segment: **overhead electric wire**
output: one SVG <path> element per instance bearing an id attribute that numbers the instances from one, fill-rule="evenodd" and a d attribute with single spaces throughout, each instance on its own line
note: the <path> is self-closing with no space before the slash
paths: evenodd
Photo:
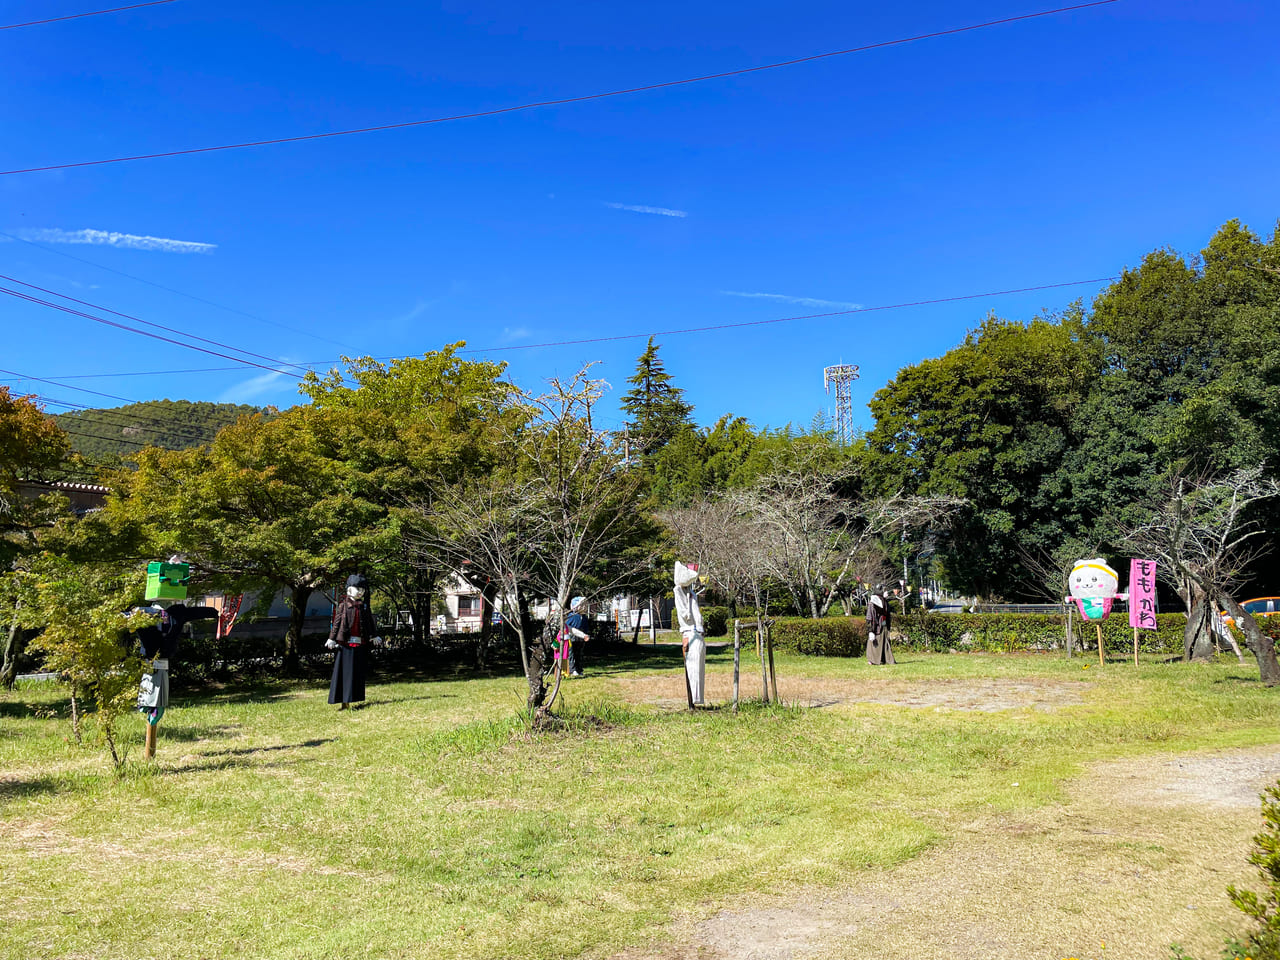
<path id="1" fill-rule="evenodd" d="M 107 9 L 103 9 L 81 13 L 14 24 L 0 25 L 0 30 L 7 30 L 65 21 L 101 15 L 166 4 L 176 2 L 176 0 L 148 0 L 148 2 L 139 3 Z"/>
<path id="2" fill-rule="evenodd" d="M 1120 279 L 1113 276 L 973 294 L 835 311 L 825 313 L 729 323 L 629 334 L 487 348 L 469 348 L 457 351 L 461 353 L 486 353 L 599 343 L 732 329 L 884 311 L 911 307 L 941 304 L 1105 282 Z"/>
<path id="3" fill-rule="evenodd" d="M 81 415 L 84 421 L 112 429 L 133 429 L 155 433 L 162 433 L 179 439 L 202 443 L 209 443 L 214 438 L 182 431 L 194 429 L 189 425 L 176 426 L 169 421 L 140 415 L 134 415 L 110 408 L 97 408 L 84 404 L 50 398 L 37 394 L 30 395 L 38 401 L 45 402 L 76 409 L 68 411 Z M 114 413 L 128 418 L 132 418 L 133 422 L 112 421 L 103 419 L 101 415 Z M 52 380 L 31 377 L 23 379 L 30 379 L 56 386 L 69 386 Z M 157 425 L 148 427 L 148 423 Z"/>
<path id="4" fill-rule="evenodd" d="M 577 96 L 558 98 L 448 116 L 368 126 L 314 134 L 299 135 L 93 160 L 45 165 L 0 171 L 1 176 L 111 164 L 316 140 L 488 117 L 540 108 L 565 105 L 629 95 L 644 92 L 739 76 L 930 39 L 1116 3 L 1121 0 L 1091 0 L 1086 2 L 906 37 L 873 43 L 755 66 Z"/>
<path id="5" fill-rule="evenodd" d="M 236 308 L 228 306 L 109 267 L 104 265 L 4 231 L 0 231 L 0 237 L 4 237 L 96 268 L 227 312 L 237 314 L 287 331 L 331 344 L 346 349 L 351 349 L 348 345 L 324 336 L 303 330 Z"/>
<path id="6" fill-rule="evenodd" d="M 269 361 L 277 366 L 291 367 L 306 372 L 307 368 L 301 365 L 260 354 L 219 341 L 203 337 L 161 324 L 149 321 L 96 304 L 38 286 L 0 273 L 0 279 L 39 291 L 68 301 L 158 329 L 184 336 L 190 339 L 235 351 L 257 359 Z M 22 295 L 26 299 L 31 299 L 35 302 L 41 302 L 37 299 Z M 201 349 L 190 345 L 182 344 L 192 349 Z M 236 356 L 227 359 L 240 360 Z M 6 289 L 5 293 L 14 293 Z M 133 332 L 144 333 L 134 330 Z M 99 321 L 106 323 L 110 321 Z"/>
<path id="7" fill-rule="evenodd" d="M 816 314 L 727 323 L 602 337 L 570 339 L 527 344 L 482 348 L 466 348 L 457 352 L 473 354 L 579 345 L 714 331 L 835 317 L 866 313 L 968 301 L 1000 296 L 1034 292 L 1115 281 L 1117 276 L 1104 277 L 1046 284 L 915 301 L 911 301 Z M 174 371 L 145 371 L 129 373 L 62 375 L 56 379 L 63 380 L 79 377 L 112 377 L 160 375 L 172 372 L 190 373 L 215 372 L 238 369 L 234 367 L 221 367 Z M 341 362 L 336 360 L 308 361 L 307 367 L 327 367 Z M 398 356 L 370 357 L 376 361 L 392 361 L 402 358 Z"/>

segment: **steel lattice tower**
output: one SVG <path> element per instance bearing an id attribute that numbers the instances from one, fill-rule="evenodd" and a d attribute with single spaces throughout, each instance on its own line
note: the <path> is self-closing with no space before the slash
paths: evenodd
<path id="1" fill-rule="evenodd" d="M 852 383 L 859 378 L 859 365 L 841 364 L 824 368 L 824 387 L 829 395 L 834 383 L 836 400 L 835 421 L 835 431 L 837 442 L 842 446 L 852 443 L 854 436 L 852 392 Z"/>

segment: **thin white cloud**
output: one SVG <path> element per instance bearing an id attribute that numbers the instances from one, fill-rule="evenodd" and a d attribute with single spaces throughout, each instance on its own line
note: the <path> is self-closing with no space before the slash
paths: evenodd
<path id="1" fill-rule="evenodd" d="M 626 204 L 614 202 L 608 202 L 604 205 L 610 208 L 633 212 L 671 217 L 684 218 L 689 214 L 685 211 L 662 207 Z"/>
<path id="2" fill-rule="evenodd" d="M 31 242 L 98 245 L 106 245 L 119 248 L 176 253 L 211 253 L 218 244 L 181 240 L 90 229 L 73 230 L 69 231 L 56 228 L 18 230 L 16 234 Z"/>
<path id="3" fill-rule="evenodd" d="M 520 327 L 504 327 L 500 337 L 500 342 L 505 343 L 528 339 L 531 335 L 531 331 L 527 328 L 522 326 Z"/>
<path id="4" fill-rule="evenodd" d="M 271 370 L 263 373 L 233 386 L 227 390 L 218 398 L 218 402 L 231 403 L 247 403 L 273 391 L 277 383 L 288 375 L 284 372 L 279 370 Z"/>
<path id="5" fill-rule="evenodd" d="M 833 301 L 822 299 L 757 292 L 725 291 L 720 291 L 722 295 L 769 300 L 779 302 L 811 307 L 828 307 L 855 310 L 864 306 L 860 303 Z"/>

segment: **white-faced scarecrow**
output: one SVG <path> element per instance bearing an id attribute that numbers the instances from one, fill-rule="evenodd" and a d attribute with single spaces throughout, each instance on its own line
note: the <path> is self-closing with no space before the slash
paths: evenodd
<path id="1" fill-rule="evenodd" d="M 351 703 L 364 701 L 367 666 L 368 646 L 382 644 L 369 602 L 368 580 L 362 574 L 352 574 L 346 581 L 346 594 L 336 608 L 326 647 L 335 652 L 335 657 L 328 702 L 340 705 L 339 709 L 348 709 Z"/>
<path id="2" fill-rule="evenodd" d="M 1105 621 L 1111 612 L 1115 599 L 1127 599 L 1128 594 L 1118 593 L 1118 574 L 1103 558 L 1093 558 L 1076 561 L 1069 576 L 1070 599 L 1074 602 L 1084 620 L 1095 623 L 1100 665 L 1104 663 L 1101 621 Z"/>
<path id="3" fill-rule="evenodd" d="M 891 647 L 889 636 L 891 624 L 891 616 L 884 586 L 876 586 L 868 598 L 866 620 L 868 633 L 867 648 L 867 660 L 871 665 L 891 665 L 896 663 Z"/>
<path id="4" fill-rule="evenodd" d="M 690 708 L 704 704 L 706 644 L 704 637 L 704 628 L 698 600 L 698 568 L 696 564 L 686 564 L 677 560 L 674 569 L 674 589 L 675 609 L 682 638 L 687 697 Z"/>
<path id="5" fill-rule="evenodd" d="M 148 760 L 155 756 L 158 723 L 166 711 L 169 700 L 169 671 L 178 654 L 179 641 L 187 624 L 200 620 L 219 618 L 216 608 L 204 606 L 188 606 L 180 601 L 186 599 L 190 575 L 190 564 L 171 562 L 149 562 L 145 599 L 156 602 L 140 611 L 157 615 L 158 623 L 136 631 L 143 657 L 147 664 L 147 672 L 142 675 L 137 705 L 147 722 L 144 756 Z"/>

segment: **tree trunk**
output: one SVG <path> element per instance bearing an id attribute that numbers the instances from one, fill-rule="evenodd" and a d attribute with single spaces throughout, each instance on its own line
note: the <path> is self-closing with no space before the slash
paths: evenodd
<path id="1" fill-rule="evenodd" d="M 17 659 L 21 654 L 25 645 L 25 633 L 19 629 L 19 615 L 21 608 L 21 598 L 15 601 L 13 613 L 3 655 L 3 663 L 0 667 L 0 683 L 6 689 L 12 690 L 16 681 Z"/>
<path id="2" fill-rule="evenodd" d="M 1258 661 L 1261 681 L 1268 687 L 1280 685 L 1280 662 L 1277 658 L 1275 641 L 1263 634 L 1255 619 L 1248 613 L 1232 598 L 1225 595 L 1219 595 L 1219 601 L 1230 614 L 1244 633 L 1246 644 Z"/>
<path id="3" fill-rule="evenodd" d="M 73 683 L 71 687 L 70 696 L 70 708 L 73 731 L 77 744 L 83 744 L 78 698 L 78 687 Z"/>
<path id="4" fill-rule="evenodd" d="M 1184 628 L 1184 661 L 1211 661 L 1213 656 L 1213 641 L 1210 620 L 1211 613 L 1208 601 L 1202 591 L 1197 591 Z"/>
<path id="5" fill-rule="evenodd" d="M 768 655 L 768 664 L 773 700 L 776 703 L 780 703 L 778 691 L 773 649 L 771 624 L 765 626 L 766 644 Z"/>
<path id="6" fill-rule="evenodd" d="M 531 667 L 528 646 L 528 641 L 532 632 L 528 598 L 522 590 L 517 589 L 517 617 L 519 622 L 518 639 L 522 664 L 526 677 L 530 677 Z M 541 674 L 541 666 L 539 666 L 539 677 Z"/>
<path id="7" fill-rule="evenodd" d="M 766 704 L 770 703 L 768 680 L 768 666 L 766 658 L 764 639 L 764 630 L 762 618 L 757 615 L 757 651 L 761 661 L 762 679 L 762 701 Z"/>
<path id="8" fill-rule="evenodd" d="M 496 607 L 497 585 L 491 580 L 484 584 L 481 590 L 481 611 L 482 623 L 476 653 L 476 665 L 479 670 L 484 668 L 493 632 L 493 617 Z"/>
<path id="9" fill-rule="evenodd" d="M 284 660 L 284 668 L 287 673 L 296 673 L 300 665 L 300 651 L 306 613 L 306 605 L 314 589 L 309 586 L 295 586 L 291 588 L 290 611 L 290 625 L 285 639 Z"/>

